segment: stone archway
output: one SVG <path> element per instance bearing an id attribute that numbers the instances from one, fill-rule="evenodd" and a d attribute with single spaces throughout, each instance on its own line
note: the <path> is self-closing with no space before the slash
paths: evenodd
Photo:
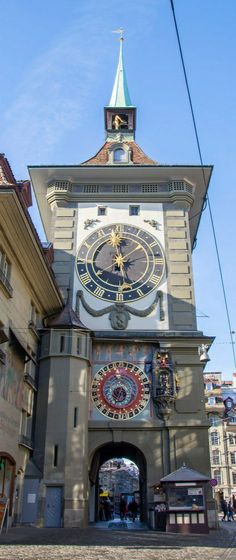
<path id="1" fill-rule="evenodd" d="M 93 455 L 89 475 L 91 486 L 95 491 L 95 498 L 94 502 L 95 512 L 94 520 L 97 521 L 98 502 L 99 490 L 99 470 L 102 464 L 107 461 L 114 458 L 126 458 L 135 463 L 139 469 L 139 479 L 140 501 L 140 521 L 144 522 L 147 521 L 147 471 L 146 460 L 144 455 L 139 448 L 127 442 L 118 442 L 120 443 L 109 442 L 96 449 Z"/>

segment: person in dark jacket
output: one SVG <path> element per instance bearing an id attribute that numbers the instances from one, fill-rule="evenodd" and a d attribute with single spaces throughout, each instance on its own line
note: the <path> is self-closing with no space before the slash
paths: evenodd
<path id="1" fill-rule="evenodd" d="M 227 503 L 225 499 L 223 499 L 222 502 L 221 507 L 223 514 L 223 516 L 222 521 L 226 521 L 226 517 L 228 514 L 228 507 Z"/>
<path id="2" fill-rule="evenodd" d="M 120 519 L 123 520 L 121 519 L 126 519 L 127 506 L 126 503 L 125 499 L 122 497 L 120 501 L 119 510 L 120 508 Z"/>
<path id="3" fill-rule="evenodd" d="M 133 523 L 137 517 L 138 505 L 134 498 L 133 498 L 131 502 L 129 503 L 128 507 L 128 511 L 130 512 Z"/>
<path id="4" fill-rule="evenodd" d="M 233 507 L 231 501 L 232 500 L 229 500 L 228 505 L 228 521 L 234 521 L 234 519 L 233 512 L 234 514 Z"/>

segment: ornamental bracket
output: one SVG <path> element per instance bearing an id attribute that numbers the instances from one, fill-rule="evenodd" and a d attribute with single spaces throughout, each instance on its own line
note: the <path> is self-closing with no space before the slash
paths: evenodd
<path id="1" fill-rule="evenodd" d="M 99 310 L 96 310 L 89 305 L 84 298 L 83 291 L 79 290 L 77 293 L 76 310 L 79 315 L 79 303 L 81 302 L 84 308 L 91 316 L 96 317 L 100 317 L 106 314 L 109 314 L 109 319 L 111 323 L 111 327 L 115 330 L 125 330 L 131 317 L 129 316 L 134 315 L 140 317 L 145 317 L 149 315 L 155 308 L 159 301 L 160 311 L 159 317 L 161 322 L 165 319 L 163 307 L 163 291 L 157 291 L 153 303 L 144 310 L 139 310 L 132 307 L 123 303 L 115 303 L 104 308 Z"/>

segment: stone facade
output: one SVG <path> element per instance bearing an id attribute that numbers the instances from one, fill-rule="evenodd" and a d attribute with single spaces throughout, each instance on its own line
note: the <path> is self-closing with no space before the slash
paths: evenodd
<path id="1" fill-rule="evenodd" d="M 49 527 L 83 527 L 98 518 L 99 468 L 108 460 L 125 457 L 139 467 L 140 521 L 147 521 L 149 507 L 153 501 L 153 485 L 184 463 L 208 476 L 210 471 L 208 440 L 208 423 L 204 402 L 203 370 L 198 351 L 202 344 L 209 346 L 213 340 L 197 330 L 191 257 L 202 205 L 213 168 L 196 166 L 161 165 L 146 156 L 135 142 L 135 108 L 131 103 L 123 80 L 119 88 L 119 99 L 124 99 L 124 106 L 105 106 L 106 142 L 98 154 L 81 164 L 72 166 L 31 166 L 29 170 L 48 240 L 54 247 L 55 255 L 53 269 L 61 295 L 66 303 L 63 311 L 52 314 L 52 303 L 42 309 L 44 318 L 39 357 L 37 409 L 35 416 L 34 447 L 25 482 L 23 522 L 32 522 Z M 207 496 L 208 525 L 213 527 L 215 510 L 210 487 Z M 117 82 L 123 79 L 121 49 Z"/>
<path id="2" fill-rule="evenodd" d="M 1 462 L 0 479 L 0 493 L 9 498 L 9 508 L 10 520 L 20 520 L 22 507 L 22 489 L 29 456 L 33 448 L 32 425 L 35 393 L 37 389 L 36 377 L 39 333 L 44 315 L 56 310 L 62 303 L 61 299 L 35 230 L 28 214 L 26 202 L 30 202 L 30 189 L 29 182 L 24 182 L 28 192 L 27 197 L 22 195 L 22 183 L 17 183 L 5 157 L 1 155 L 0 160 L 1 179 L 0 190 L 0 354 L 0 458 Z"/>

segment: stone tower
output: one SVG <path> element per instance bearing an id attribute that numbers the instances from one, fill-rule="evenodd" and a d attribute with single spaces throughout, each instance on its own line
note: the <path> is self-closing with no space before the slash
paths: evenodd
<path id="1" fill-rule="evenodd" d="M 45 525 L 63 523 L 67 526 L 83 526 L 97 518 L 99 468 L 106 460 L 116 457 L 125 457 L 135 462 L 140 470 L 141 519 L 145 520 L 152 497 L 151 486 L 186 462 L 188 466 L 209 475 L 210 471 L 208 451 L 208 425 L 205 412 L 202 370 L 198 350 L 202 344 L 210 345 L 212 341 L 197 330 L 191 257 L 206 190 L 201 167 L 196 165 L 162 165 L 149 158 L 135 141 L 136 109 L 130 98 L 123 61 L 123 40 L 121 36 L 118 66 L 110 103 L 105 107 L 106 141 L 97 154 L 79 165 L 65 166 L 32 166 L 29 170 L 48 238 L 54 245 L 55 254 L 54 269 L 58 284 L 64 297 L 69 287 L 74 296 L 65 318 L 47 319 L 42 340 L 39 376 L 39 389 L 34 460 L 41 473 L 40 494 L 41 516 Z M 208 185 L 213 167 L 205 165 L 204 174 Z M 211 503 L 209 495 L 208 511 L 210 520 Z"/>

